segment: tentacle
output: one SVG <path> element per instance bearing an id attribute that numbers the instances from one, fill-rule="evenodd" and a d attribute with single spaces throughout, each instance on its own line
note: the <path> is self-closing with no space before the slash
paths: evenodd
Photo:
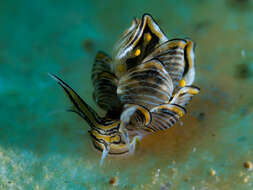
<path id="1" fill-rule="evenodd" d="M 136 143 L 137 141 L 141 139 L 144 134 L 144 131 L 148 129 L 146 128 L 150 123 L 152 119 L 150 113 L 147 109 L 142 106 L 132 104 L 128 104 L 125 109 L 121 115 L 121 119 L 120 128 L 119 130 L 123 137 L 123 138 L 127 145 L 130 153 L 133 153 L 135 149 Z"/>
<path id="2" fill-rule="evenodd" d="M 134 153 L 137 145 L 140 141 L 142 137 L 143 136 L 134 136 L 131 142 L 129 149 L 129 153 L 132 154 Z"/>
<path id="3" fill-rule="evenodd" d="M 128 104 L 125 106 L 125 110 L 122 113 L 120 118 L 121 122 L 121 127 L 123 124 L 125 128 L 129 130 L 135 130 L 139 128 L 143 128 L 143 127 L 148 125 L 150 122 L 152 118 L 151 117 L 149 110 L 142 106 L 133 104 Z"/>
<path id="4" fill-rule="evenodd" d="M 109 146 L 104 146 L 101 158 L 100 162 L 100 166 L 102 166 L 104 161 L 110 150 L 109 151 Z"/>

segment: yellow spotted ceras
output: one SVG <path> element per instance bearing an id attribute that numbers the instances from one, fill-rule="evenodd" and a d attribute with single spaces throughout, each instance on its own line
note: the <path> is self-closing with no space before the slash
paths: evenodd
<path id="1" fill-rule="evenodd" d="M 103 152 L 101 161 L 101 165 L 107 154 L 113 154 L 118 155 L 134 151 L 136 143 L 145 135 L 153 132 L 166 129 L 174 125 L 186 112 L 185 106 L 193 96 L 199 93 L 199 88 L 192 85 L 195 78 L 194 55 L 194 43 L 189 39 L 174 39 L 168 40 L 157 24 L 150 15 L 144 14 L 141 19 L 134 19 L 130 28 L 125 31 L 118 42 L 115 47 L 113 59 L 103 52 L 98 52 L 93 65 L 91 78 L 94 86 L 94 92 L 93 96 L 98 105 L 106 112 L 105 116 L 100 116 L 67 84 L 55 75 L 51 75 L 61 86 L 64 90 L 73 104 L 73 109 L 71 110 L 79 115 L 89 124 L 91 128 L 89 132 L 93 143 L 96 148 Z"/>

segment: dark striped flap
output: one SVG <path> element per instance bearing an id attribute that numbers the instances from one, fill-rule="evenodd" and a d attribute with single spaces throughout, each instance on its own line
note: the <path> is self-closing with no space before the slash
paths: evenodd
<path id="1" fill-rule="evenodd" d="M 111 70 L 111 59 L 109 56 L 102 52 L 98 52 L 95 59 L 92 70 L 92 80 L 94 87 L 93 97 L 97 104 L 102 108 L 107 111 L 115 110 L 119 110 L 121 106 L 119 98 L 117 96 L 116 92 L 118 80 Z"/>
<path id="2" fill-rule="evenodd" d="M 173 84 L 171 79 L 168 73 L 165 69 L 163 65 L 157 60 L 151 60 L 151 61 L 141 64 L 131 70 L 126 74 L 120 78 L 119 83 L 117 90 L 117 94 L 119 95 L 120 99 L 123 104 L 135 104 L 143 106 L 150 109 L 161 104 L 168 103 L 172 94 L 173 90 Z"/>
<path id="3" fill-rule="evenodd" d="M 177 87 L 180 80 L 184 79 L 186 84 L 187 85 L 191 85 L 194 80 L 195 76 L 194 67 L 194 52 L 193 48 L 194 48 L 193 42 L 187 39 L 172 39 L 156 47 L 153 52 L 152 52 L 143 60 L 146 61 L 156 58 L 160 60 L 163 64 L 171 77 L 172 78 L 174 87 Z"/>
<path id="4" fill-rule="evenodd" d="M 165 130 L 173 126 L 179 119 L 181 117 L 186 113 L 186 110 L 182 107 L 178 105 L 174 104 L 165 104 L 156 107 L 150 110 L 152 118 L 152 120 L 150 124 L 149 124 L 147 128 L 154 132 L 154 131 Z"/>

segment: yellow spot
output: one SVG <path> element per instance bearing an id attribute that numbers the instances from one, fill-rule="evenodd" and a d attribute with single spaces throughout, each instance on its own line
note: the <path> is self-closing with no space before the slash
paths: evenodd
<path id="1" fill-rule="evenodd" d="M 122 64 L 117 64 L 116 68 L 117 72 L 122 72 L 126 71 L 126 65 Z"/>
<path id="2" fill-rule="evenodd" d="M 193 95 L 195 95 L 199 93 L 199 90 L 194 88 L 190 88 L 192 89 L 189 89 L 189 93 Z"/>
<path id="3" fill-rule="evenodd" d="M 136 50 L 134 55 L 137 56 L 139 56 L 141 54 L 141 50 L 139 49 Z"/>
<path id="4" fill-rule="evenodd" d="M 243 179 L 244 183 L 248 183 L 250 178 L 250 176 L 247 176 Z"/>
<path id="5" fill-rule="evenodd" d="M 186 84 L 186 82 L 183 78 L 180 82 L 179 80 L 179 85 L 180 87 L 184 87 Z"/>
<path id="6" fill-rule="evenodd" d="M 215 170 L 211 168 L 210 170 L 210 174 L 211 176 L 215 176 L 216 175 L 216 171 Z"/>
<path id="7" fill-rule="evenodd" d="M 151 41 L 150 40 L 152 39 L 152 35 L 151 37 L 150 33 L 146 33 L 144 36 L 144 39 L 147 43 Z"/>

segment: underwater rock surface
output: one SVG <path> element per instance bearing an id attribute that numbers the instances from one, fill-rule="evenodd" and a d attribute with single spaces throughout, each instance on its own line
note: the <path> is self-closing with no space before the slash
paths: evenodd
<path id="1" fill-rule="evenodd" d="M 213 189 L 253 189 L 253 172 L 245 162 L 253 162 L 252 94 L 253 90 L 253 33 L 252 16 L 253 6 L 252 1 L 239 0 L 213 1 L 209 0 L 195 1 L 132 1 L 70 1 L 16 1 L 1 1 L 0 12 L 1 29 L 0 34 L 0 105 L 1 120 L 0 131 L 0 189 L 99 189 L 152 189 L 165 190 L 190 189 L 195 190 Z M 145 11 L 152 14 L 169 38 L 189 37 L 196 42 L 196 77 L 195 84 L 201 88 L 201 92 L 187 108 L 188 114 L 178 124 L 164 132 L 160 132 L 143 139 L 132 157 L 108 157 L 101 168 L 99 164 L 101 153 L 93 150 L 89 137 L 87 124 L 79 117 L 65 111 L 70 104 L 66 97 L 62 96 L 62 92 L 47 75 L 48 72 L 60 74 L 96 110 L 102 112 L 92 100 L 92 87 L 90 74 L 94 56 L 99 49 L 109 52 L 123 30 L 128 27 L 135 16 L 140 17 Z"/>

